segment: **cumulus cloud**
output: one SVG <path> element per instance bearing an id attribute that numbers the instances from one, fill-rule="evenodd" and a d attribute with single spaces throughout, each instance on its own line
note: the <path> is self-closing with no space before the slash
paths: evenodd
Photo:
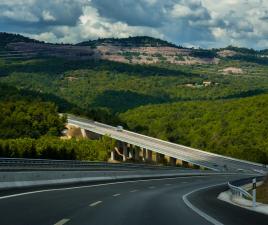
<path id="1" fill-rule="evenodd" d="M 46 41 L 59 42 L 77 42 L 89 39 L 94 39 L 100 37 L 125 37 L 139 35 L 148 35 L 163 38 L 178 44 L 205 47 L 222 47 L 230 44 L 249 47 L 260 48 L 264 48 L 268 47 L 268 28 L 267 24 L 268 18 L 268 1 L 264 0 L 226 0 L 222 1 L 208 0 L 105 0 L 48 0 L 44 1 L 36 0 L 0 0 L 0 25 L 3 31 L 15 32 L 22 33 L 35 38 Z"/>

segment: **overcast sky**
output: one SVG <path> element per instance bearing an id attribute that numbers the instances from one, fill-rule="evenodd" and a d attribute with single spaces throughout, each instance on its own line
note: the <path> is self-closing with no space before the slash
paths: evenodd
<path id="1" fill-rule="evenodd" d="M 77 43 L 84 40 L 108 37 L 124 37 L 142 35 L 146 35 L 161 38 L 181 45 L 210 48 L 231 45 L 250 47 L 259 49 L 268 48 L 268 0 L 0 0 L 0 31 L 19 33 L 41 40 L 51 42 Z"/>

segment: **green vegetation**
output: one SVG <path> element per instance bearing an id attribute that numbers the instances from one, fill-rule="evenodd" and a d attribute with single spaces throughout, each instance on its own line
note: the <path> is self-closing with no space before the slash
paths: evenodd
<path id="1" fill-rule="evenodd" d="M 176 61 L 185 61 L 185 58 L 181 55 L 177 54 L 175 58 Z"/>
<path id="2" fill-rule="evenodd" d="M 104 45 L 111 44 L 118 46 L 131 47 L 131 46 L 138 47 L 172 47 L 181 48 L 181 47 L 163 40 L 155 38 L 144 36 L 136 36 L 138 37 L 120 38 L 121 39 L 115 38 L 109 38 L 99 39 L 92 41 L 88 41 L 77 44 L 79 46 L 90 46 L 95 47 L 100 45 Z"/>
<path id="3" fill-rule="evenodd" d="M 259 96 L 237 100 L 188 102 L 182 103 L 167 104 L 142 107 L 126 112 L 119 117 L 127 124 L 130 129 L 163 139 L 212 152 L 263 163 L 268 163 L 268 122 L 267 118 L 268 112 L 268 95 L 263 95 Z"/>
<path id="4" fill-rule="evenodd" d="M 21 101 L 19 102 L 4 102 L 0 103 L 0 109 L 1 107 L 0 116 L 0 137 L 4 139 L 13 138 L 25 137 L 38 138 L 44 135 L 58 136 L 64 128 L 64 124 L 66 120 L 64 117 L 60 118 L 57 112 L 57 109 L 55 105 L 51 103 L 33 102 Z"/>
<path id="5" fill-rule="evenodd" d="M 109 152 L 114 146 L 114 142 L 109 138 L 104 137 L 100 140 L 91 140 L 83 139 L 77 140 L 73 139 L 69 140 L 62 140 L 56 137 L 43 137 L 39 139 L 24 138 L 14 139 L 0 140 L 0 157 L 13 157 L 20 158 L 24 157 L 31 158 L 56 159 L 77 160 L 104 161 L 108 160 Z"/>
<path id="6" fill-rule="evenodd" d="M 217 56 L 217 52 L 214 50 L 207 50 L 199 49 L 197 50 L 193 50 L 191 54 L 191 56 L 195 57 L 204 58 L 215 58 Z"/>
<path id="7" fill-rule="evenodd" d="M 95 141 L 82 139 L 80 140 L 62 140 L 58 138 L 65 126 L 66 118 L 59 116 L 57 108 L 53 103 L 21 100 L 22 101 L 14 101 L 10 102 L 6 101 L 0 102 L 0 106 L 1 110 L 0 115 L 0 157 L 19 157 L 38 158 L 61 159 L 75 159 L 80 160 L 103 161 L 107 160 L 109 151 L 113 148 L 115 143 L 109 137 L 104 137 L 100 140 Z"/>
<path id="8" fill-rule="evenodd" d="M 177 65 L 164 64 L 160 66 L 138 65 L 131 65 L 101 61 L 97 62 L 91 61 L 71 61 L 60 59 L 35 59 L 31 60 L 3 61 L 0 71 L 0 82 L 14 86 L 20 90 L 24 90 L 36 92 L 40 95 L 47 95 L 47 100 L 55 102 L 63 110 L 73 108 L 80 109 L 75 111 L 87 112 L 93 109 L 102 109 L 109 113 L 113 113 L 122 112 L 141 105 L 194 100 L 204 100 L 227 99 L 251 96 L 266 93 L 268 88 L 267 66 L 261 66 L 254 64 L 235 61 L 224 61 L 217 65 L 175 66 Z M 227 75 L 223 75 L 220 71 L 227 67 L 240 67 L 245 73 L 239 76 L 234 74 Z M 194 89 L 184 86 L 188 83 L 201 83 L 208 80 L 219 85 L 202 88 Z"/>
<path id="9" fill-rule="evenodd" d="M 69 142 L 57 139 L 62 127 L 62 121 L 56 116 L 57 110 L 85 116 L 95 120 L 114 125 L 122 124 L 127 128 L 150 135 L 175 142 L 218 153 L 259 162 L 268 162 L 267 129 L 268 75 L 268 62 L 266 56 L 267 50 L 257 51 L 250 49 L 238 48 L 230 46 L 224 49 L 190 49 L 190 56 L 213 59 L 220 50 L 231 50 L 235 52 L 234 56 L 219 58 L 219 64 L 179 65 L 171 64 L 160 54 L 154 54 L 153 57 L 158 57 L 162 63 L 151 65 L 134 65 L 107 61 L 71 60 L 59 58 L 42 58 L 5 60 L 0 58 L 0 105 L 4 110 L 0 114 L 0 127 L 9 131 L 1 130 L 0 137 L 7 146 L 16 141 L 23 143 L 24 137 L 36 146 L 43 140 L 47 140 L 47 144 L 59 141 L 58 146 L 64 145 Z M 146 37 L 136 37 L 123 39 L 102 39 L 78 44 L 95 47 L 101 45 L 132 46 L 171 47 L 175 45 L 160 40 Z M 130 51 L 121 53 L 130 61 L 143 56 L 152 60 L 151 54 L 142 54 Z M 240 73 L 225 73 L 225 68 L 238 68 Z M 189 56 L 176 55 L 176 60 L 182 61 Z M 6 45 L 9 37 L 2 34 L 0 38 L 4 40 Z M 71 140 L 72 145 L 79 146 L 82 142 Z M 20 41 L 21 36 L 16 36 L 10 41 Z M 35 120 L 33 115 L 42 113 L 40 118 Z M 203 85 L 204 80 L 212 83 L 207 86 Z M 93 147 L 98 142 L 89 142 Z M 75 157 L 67 154 L 69 158 Z M 20 129 L 25 126 L 25 130 Z"/>
<path id="10" fill-rule="evenodd" d="M 10 43 L 21 42 L 26 42 L 39 43 L 37 42 L 41 43 L 41 42 L 25 37 L 21 35 L 15 34 L 11 34 L 3 32 L 0 32 L 0 50 L 6 47 L 6 45 Z"/>

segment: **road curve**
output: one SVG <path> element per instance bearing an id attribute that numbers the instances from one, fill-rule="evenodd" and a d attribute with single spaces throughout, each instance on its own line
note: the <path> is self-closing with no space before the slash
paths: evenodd
<path id="1" fill-rule="evenodd" d="M 193 192 L 187 198 L 191 203 L 201 211 L 222 224 L 238 224 L 231 221 L 237 221 L 238 214 L 245 215 L 245 210 L 238 209 L 224 202 L 220 202 L 215 198 L 219 190 L 213 191 L 205 189 L 200 193 L 192 191 L 197 189 L 225 182 L 243 177 L 238 175 L 234 176 L 221 175 L 217 176 L 216 175 L 203 177 L 186 177 L 141 181 L 133 181 L 109 184 L 103 184 L 53 190 L 42 191 L 37 193 L 8 196 L 0 196 L 1 225 L 64 225 L 62 224 L 73 225 L 149 225 L 177 224 L 188 225 L 206 225 L 213 224 L 187 206 L 182 198 L 188 193 Z M 251 220 L 241 217 L 239 224 L 251 224 Z M 234 209 L 237 214 L 232 214 Z"/>

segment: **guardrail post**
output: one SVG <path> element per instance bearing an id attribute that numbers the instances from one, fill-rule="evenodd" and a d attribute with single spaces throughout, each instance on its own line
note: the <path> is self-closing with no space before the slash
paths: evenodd
<path id="1" fill-rule="evenodd" d="M 253 203 L 253 207 L 256 207 L 256 179 L 255 177 L 252 181 L 253 187 L 252 195 L 253 197 L 253 201 L 252 199 Z"/>

